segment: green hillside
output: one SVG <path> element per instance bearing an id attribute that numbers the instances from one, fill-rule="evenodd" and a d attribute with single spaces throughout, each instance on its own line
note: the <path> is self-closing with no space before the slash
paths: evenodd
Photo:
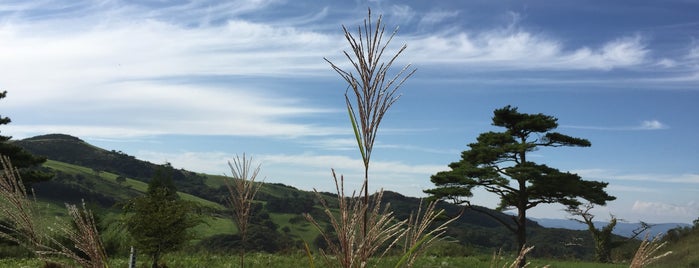
<path id="1" fill-rule="evenodd" d="M 143 194 L 151 177 L 157 168 L 168 168 L 181 197 L 195 202 L 205 209 L 205 223 L 197 227 L 197 238 L 190 249 L 202 249 L 212 251 L 226 251 L 236 247 L 236 231 L 226 199 L 228 193 L 223 176 L 202 174 L 139 160 L 122 152 L 105 150 L 91 145 L 78 138 L 61 134 L 51 134 L 21 140 L 15 142 L 34 154 L 45 156 L 49 159 L 43 167 L 56 173 L 54 180 L 34 185 L 38 198 L 61 207 L 63 203 L 77 203 L 84 200 L 93 207 L 101 210 L 102 218 L 118 222 L 120 208 L 125 201 Z M 325 217 L 314 193 L 281 184 L 266 182 L 257 195 L 252 221 L 253 225 L 257 226 L 250 239 L 256 249 L 267 251 L 281 251 L 298 250 L 307 242 L 313 249 L 319 233 L 301 216 L 306 212 L 323 221 Z M 462 211 L 462 207 L 442 202 L 439 207 L 445 210 L 447 217 L 462 216 L 450 226 L 446 234 L 457 243 L 449 247 L 451 254 L 461 255 L 477 252 L 491 253 L 496 249 L 511 250 L 516 248 L 513 235 L 493 219 L 471 210 Z M 572 259 L 589 258 L 592 254 L 592 242 L 587 232 L 544 228 L 533 221 L 529 221 L 530 242 L 536 246 L 530 256 L 539 257 L 559 257 Z M 418 198 L 408 197 L 386 190 L 383 201 L 390 204 L 398 219 L 404 219 L 416 210 L 420 202 Z M 583 240 L 578 247 L 561 246 L 579 237 Z M 336 202 L 332 193 L 322 193 L 329 202 Z M 500 217 L 507 218 L 511 217 L 500 212 Z"/>
<path id="2" fill-rule="evenodd" d="M 667 234 L 663 237 L 663 241 L 667 243 L 666 247 L 662 248 L 660 252 L 672 251 L 671 255 L 661 259 L 657 263 L 652 266 L 657 267 L 684 267 L 695 268 L 699 267 L 699 240 L 699 218 L 698 218 L 692 227 L 679 227 L 668 231 Z"/>

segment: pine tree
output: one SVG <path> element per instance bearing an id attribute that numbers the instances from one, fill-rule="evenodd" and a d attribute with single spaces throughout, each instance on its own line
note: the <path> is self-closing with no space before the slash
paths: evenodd
<path id="1" fill-rule="evenodd" d="M 450 200 L 487 215 L 499 222 L 516 235 L 519 250 L 523 249 L 526 243 L 526 211 L 540 204 L 560 203 L 572 209 L 581 205 L 580 199 L 584 199 L 593 204 L 603 205 L 607 202 L 616 199 L 603 191 L 608 183 L 582 180 L 579 175 L 561 171 L 543 164 L 537 164 L 527 158 L 529 152 L 535 151 L 541 147 L 588 147 L 592 145 L 588 140 L 569 136 L 553 131 L 558 126 L 557 118 L 548 115 L 519 113 L 516 107 L 509 106 L 494 110 L 493 125 L 505 128 L 504 132 L 488 132 L 480 134 L 475 143 L 469 144 L 470 149 L 462 153 L 462 159 L 449 165 L 452 170 L 440 172 L 432 176 L 431 181 L 439 188 L 425 190 L 432 198 Z M 472 197 L 472 189 L 479 187 L 500 197 L 500 204 L 498 210 L 516 209 L 517 213 L 509 221 L 471 204 L 469 200 L 461 197 Z M 523 266 L 526 262 L 522 260 L 518 266 Z"/>
<path id="2" fill-rule="evenodd" d="M 144 196 L 134 198 L 123 208 L 126 214 L 125 225 L 127 230 L 138 245 L 139 250 L 151 256 L 152 268 L 157 268 L 161 257 L 165 253 L 178 249 L 194 237 L 190 229 L 201 223 L 201 219 L 195 212 L 196 206 L 191 202 L 180 199 L 173 183 L 169 164 L 160 168 L 149 184 L 149 188 Z"/>

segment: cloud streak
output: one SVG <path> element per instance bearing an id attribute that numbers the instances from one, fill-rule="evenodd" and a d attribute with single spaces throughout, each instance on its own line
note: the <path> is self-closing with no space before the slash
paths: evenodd
<path id="1" fill-rule="evenodd" d="M 634 126 L 591 126 L 569 125 L 562 125 L 561 128 L 586 129 L 592 130 L 611 131 L 633 131 L 656 130 L 662 130 L 670 128 L 665 124 L 657 120 L 645 120 Z"/>

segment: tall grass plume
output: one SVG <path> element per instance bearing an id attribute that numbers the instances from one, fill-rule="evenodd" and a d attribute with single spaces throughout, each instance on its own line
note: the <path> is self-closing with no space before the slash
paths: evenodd
<path id="1" fill-rule="evenodd" d="M 229 192 L 229 200 L 233 209 L 235 222 L 239 230 L 242 248 L 240 254 L 240 266 L 244 267 L 247 228 L 251 214 L 252 206 L 254 199 L 262 184 L 255 182 L 260 170 L 260 164 L 252 170 L 252 158 L 247 158 L 244 153 L 242 157 L 236 155 L 232 163 L 228 162 L 232 175 L 232 179 L 226 179 L 225 183 Z"/>

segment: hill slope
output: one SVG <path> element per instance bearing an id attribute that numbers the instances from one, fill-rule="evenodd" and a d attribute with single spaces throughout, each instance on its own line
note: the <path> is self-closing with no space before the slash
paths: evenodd
<path id="1" fill-rule="evenodd" d="M 122 152 L 105 150 L 89 144 L 78 138 L 62 134 L 49 134 L 16 141 L 18 145 L 35 154 L 45 156 L 51 160 L 44 165 L 58 174 L 54 180 L 37 186 L 38 197 L 59 202 L 73 202 L 84 199 L 107 209 L 134 196 L 141 194 L 158 165 L 137 159 Z M 269 240 L 286 239 L 284 243 L 299 246 L 304 242 L 313 243 L 318 234 L 302 217 L 301 213 L 309 213 L 321 221 L 325 218 L 314 194 L 281 184 L 265 183 L 257 197 L 259 201 L 255 211 L 258 216 L 257 223 L 270 229 L 260 235 L 258 242 L 265 243 Z M 224 245 L 230 238 L 215 237 L 217 235 L 236 232 L 229 219 L 230 213 L 225 210 L 227 191 L 223 185 L 222 177 L 202 174 L 171 168 L 177 188 L 187 197 L 210 207 L 216 216 L 210 219 L 211 226 L 201 228 L 201 238 L 209 245 Z M 447 235 L 456 240 L 464 247 L 487 252 L 497 249 L 511 250 L 516 247 L 513 235 L 493 219 L 471 210 L 465 210 L 459 219 L 450 226 Z M 534 221 L 529 221 L 529 241 L 536 246 L 533 256 L 559 257 L 564 256 L 576 258 L 589 257 L 592 251 L 592 242 L 585 231 L 543 228 Z M 387 190 L 384 194 L 384 202 L 389 203 L 397 218 L 406 218 L 416 209 L 420 202 L 418 198 L 408 197 Z M 443 202 L 439 207 L 444 209 L 449 217 L 461 214 L 461 207 Z M 567 242 L 584 237 L 582 247 L 563 247 Z M 277 247 L 259 249 L 270 251 L 281 249 Z M 511 216 L 500 213 L 503 218 Z M 326 197 L 334 195 L 325 193 Z"/>

